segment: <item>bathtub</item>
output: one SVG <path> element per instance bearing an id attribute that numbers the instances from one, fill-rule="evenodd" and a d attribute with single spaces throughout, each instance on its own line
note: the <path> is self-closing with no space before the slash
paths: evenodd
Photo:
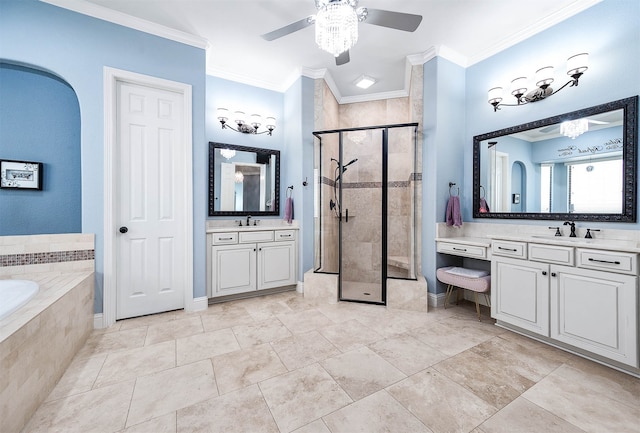
<path id="1" fill-rule="evenodd" d="M 39 292 L 39 286 L 36 282 L 28 280 L 15 280 L 9 279 L 7 280 L 0 280 L 0 298 L 2 301 L 0 304 L 0 320 L 1 320 L 17 310 L 24 305 Z"/>
<path id="2" fill-rule="evenodd" d="M 0 280 L 0 372 L 0 433 L 20 433 L 40 404 L 44 402 L 78 351 L 82 347 L 93 327 L 94 271 L 58 272 L 16 275 L 12 279 Z M 26 292 L 32 292 L 32 299 L 26 299 Z"/>

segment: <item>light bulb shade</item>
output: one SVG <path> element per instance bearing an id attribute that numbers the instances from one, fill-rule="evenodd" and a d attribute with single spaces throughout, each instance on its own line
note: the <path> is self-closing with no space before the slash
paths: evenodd
<path id="1" fill-rule="evenodd" d="M 355 9 L 348 0 L 334 0 L 321 7 L 316 15 L 315 28 L 315 39 L 317 44 L 321 49 L 330 53 L 337 57 L 342 53 L 354 46 L 358 39 L 358 17 Z"/>
<path id="2" fill-rule="evenodd" d="M 225 108 L 218 108 L 217 111 L 217 119 L 220 121 L 225 122 L 228 120 L 229 114 L 229 110 Z"/>
<path id="3" fill-rule="evenodd" d="M 239 125 L 241 125 L 245 123 L 245 113 L 241 111 L 236 111 L 234 114 L 234 121 Z"/>
<path id="4" fill-rule="evenodd" d="M 550 85 L 554 80 L 554 68 L 551 66 L 548 66 L 541 68 L 536 71 L 536 86 L 541 87 L 546 87 Z"/>
<path id="5" fill-rule="evenodd" d="M 567 75 L 571 76 L 584 73 L 588 68 L 588 53 L 581 53 L 572 56 L 567 59 Z"/>
<path id="6" fill-rule="evenodd" d="M 488 91 L 488 102 L 491 104 L 497 104 L 501 102 L 503 98 L 503 91 L 502 87 L 494 87 Z"/>
<path id="7" fill-rule="evenodd" d="M 266 128 L 270 130 L 275 129 L 276 125 L 276 119 L 273 117 L 267 117 L 266 120 Z"/>
<path id="8" fill-rule="evenodd" d="M 525 77 L 519 77 L 511 81 L 511 94 L 515 96 L 518 95 L 523 95 L 527 90 L 527 78 Z"/>
<path id="9" fill-rule="evenodd" d="M 262 117 L 258 114 L 252 114 L 250 118 L 250 123 L 253 127 L 257 129 L 262 123 Z"/>
<path id="10" fill-rule="evenodd" d="M 588 120 L 585 118 L 562 122 L 560 130 L 563 135 L 574 139 L 580 135 L 588 131 Z"/>

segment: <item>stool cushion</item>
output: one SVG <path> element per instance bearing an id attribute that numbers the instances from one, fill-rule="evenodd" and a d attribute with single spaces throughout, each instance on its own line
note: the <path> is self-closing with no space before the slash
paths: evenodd
<path id="1" fill-rule="evenodd" d="M 489 275 L 478 277 L 469 277 L 446 272 L 453 267 L 445 267 L 437 269 L 437 278 L 440 282 L 476 292 L 483 293 L 490 290 L 491 282 L 491 276 Z"/>

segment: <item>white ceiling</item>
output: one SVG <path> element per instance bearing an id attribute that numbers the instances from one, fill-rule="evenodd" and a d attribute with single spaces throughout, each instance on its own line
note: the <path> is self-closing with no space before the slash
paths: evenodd
<path id="1" fill-rule="evenodd" d="M 163 36 L 168 36 L 196 46 L 207 47 L 207 72 L 212 75 L 283 92 L 301 75 L 326 78 L 340 103 L 406 95 L 408 63 L 421 64 L 437 54 L 465 67 L 492 55 L 599 2 L 599 0 L 360 0 L 359 6 L 422 15 L 423 21 L 415 32 L 409 33 L 364 23 L 359 24 L 359 41 L 350 52 L 351 62 L 336 67 L 334 57 L 315 46 L 313 26 L 304 29 L 271 42 L 265 41 L 259 36 L 316 13 L 314 0 L 42 0 L 56 5 Z M 374 77 L 379 81 L 367 90 L 361 90 L 352 84 L 362 73 Z"/>

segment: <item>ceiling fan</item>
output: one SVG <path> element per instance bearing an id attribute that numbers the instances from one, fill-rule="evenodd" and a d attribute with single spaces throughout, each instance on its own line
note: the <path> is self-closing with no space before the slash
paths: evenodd
<path id="1" fill-rule="evenodd" d="M 561 129 L 561 125 L 559 124 L 555 124 L 540 129 L 539 132 L 545 134 L 556 132 L 557 132 Z M 606 125 L 610 123 L 610 122 L 605 121 L 601 121 L 587 118 L 588 119 L 586 119 L 589 125 L 593 124 L 594 125 Z"/>
<path id="2" fill-rule="evenodd" d="M 358 7 L 358 0 L 315 0 L 315 5 L 318 12 L 300 20 L 260 36 L 264 39 L 271 41 L 315 24 L 316 30 L 316 42 L 320 48 L 336 56 L 336 65 L 340 66 L 349 62 L 349 49 L 357 42 L 358 36 L 357 25 L 361 22 L 390 28 L 410 32 L 415 32 L 422 20 L 422 16 L 412 14 L 362 7 Z"/>

